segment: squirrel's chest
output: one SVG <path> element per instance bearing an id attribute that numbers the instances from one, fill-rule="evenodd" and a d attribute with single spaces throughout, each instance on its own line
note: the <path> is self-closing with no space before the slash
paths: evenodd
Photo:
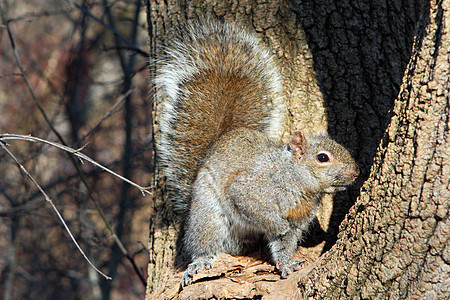
<path id="1" fill-rule="evenodd" d="M 306 200 L 302 199 L 298 201 L 291 207 L 287 209 L 285 217 L 291 222 L 298 223 L 302 223 L 311 219 L 314 215 L 316 211 L 319 204 L 320 194 Z"/>

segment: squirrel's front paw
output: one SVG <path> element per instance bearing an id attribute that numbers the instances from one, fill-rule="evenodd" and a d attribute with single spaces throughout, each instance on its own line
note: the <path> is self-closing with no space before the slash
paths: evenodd
<path id="1" fill-rule="evenodd" d="M 301 269 L 305 263 L 305 261 L 303 260 L 296 260 L 294 261 L 292 263 L 292 261 L 285 264 L 281 263 L 277 263 L 276 266 L 278 270 L 279 270 L 281 274 L 281 278 L 287 278 L 288 275 L 295 271 L 297 271 Z"/>
<path id="2" fill-rule="evenodd" d="M 193 275 L 197 274 L 198 273 L 204 269 L 209 269 L 212 267 L 212 263 L 213 259 L 199 259 L 193 262 L 194 263 L 189 264 L 184 274 L 183 275 L 181 282 L 181 286 L 184 287 L 191 284 L 192 282 Z"/>

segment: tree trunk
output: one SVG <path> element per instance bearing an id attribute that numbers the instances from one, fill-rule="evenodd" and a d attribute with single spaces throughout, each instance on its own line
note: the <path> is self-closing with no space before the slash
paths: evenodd
<path id="1" fill-rule="evenodd" d="M 300 281 L 304 295 L 316 299 L 365 298 L 449 299 L 450 295 L 450 222 L 449 218 L 450 180 L 449 107 L 450 43 L 450 8 L 449 1 L 431 2 L 429 15 L 422 19 L 419 28 L 425 28 L 416 37 L 412 56 L 406 70 L 399 96 L 396 101 L 391 122 L 380 146 L 369 178 L 362 188 L 361 195 L 341 226 L 338 240 L 335 246 L 315 263 L 310 273 Z"/>
<path id="2" fill-rule="evenodd" d="M 425 1 L 391 1 L 373 5 L 359 1 L 270 1 L 262 3 L 258 1 L 156 1 L 147 2 L 151 53 L 157 56 L 168 30 L 187 20 L 207 15 L 235 21 L 258 33 L 279 60 L 284 81 L 289 120 L 285 132 L 300 129 L 308 133 L 327 128 L 331 136 L 352 150 L 362 170 L 362 178 L 352 190 L 336 196 L 334 208 L 332 199 L 325 199 L 310 237 L 300 246 L 299 257 L 313 264 L 281 281 L 266 257 L 233 257 L 223 254 L 209 272 L 202 272 L 203 279 L 179 292 L 179 283 L 183 271 L 175 269 L 177 229 L 178 220 L 165 200 L 163 186 L 156 169 L 155 176 L 156 192 L 150 230 L 150 257 L 147 299 L 174 298 L 208 298 L 271 297 L 275 299 L 296 295 L 337 298 L 378 295 L 407 295 L 422 288 L 421 282 L 413 283 L 413 279 L 423 278 L 425 282 L 444 288 L 448 280 L 448 227 L 448 206 L 443 199 L 449 199 L 449 164 L 442 159 L 450 154 L 446 140 L 448 134 L 449 12 L 443 3 L 433 3 L 422 13 Z M 422 35 L 416 36 L 415 48 L 394 111 L 393 118 L 377 154 L 376 148 L 390 119 L 389 109 L 393 107 L 411 51 L 415 28 Z M 368 180 L 362 188 L 361 196 L 343 222 L 338 241 L 334 246 L 337 228 L 357 196 L 359 187 L 369 175 L 369 169 L 375 155 L 376 159 Z M 155 121 L 159 108 L 155 102 Z M 422 22 L 416 27 L 420 14 Z"/>

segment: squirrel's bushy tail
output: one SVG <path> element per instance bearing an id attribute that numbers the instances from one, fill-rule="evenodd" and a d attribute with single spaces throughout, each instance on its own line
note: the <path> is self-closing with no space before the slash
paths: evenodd
<path id="1" fill-rule="evenodd" d="M 222 134 L 234 128 L 243 127 L 251 128 L 266 132 L 270 136 L 276 137 L 281 134 L 284 118 L 281 77 L 277 65 L 266 48 L 257 37 L 232 24 L 209 20 L 193 22 L 173 33 L 165 50 L 165 57 L 157 62 L 157 75 L 154 82 L 156 87 L 156 100 L 160 105 L 157 142 L 157 151 L 163 173 L 167 178 L 167 185 L 170 199 L 175 201 L 175 207 L 181 211 L 188 207 L 192 183 L 194 182 L 199 166 L 207 151 Z"/>

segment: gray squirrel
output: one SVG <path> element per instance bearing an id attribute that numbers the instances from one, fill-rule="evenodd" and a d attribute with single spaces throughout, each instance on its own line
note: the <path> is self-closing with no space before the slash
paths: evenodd
<path id="1" fill-rule="evenodd" d="M 323 133 L 306 137 L 299 131 L 295 131 L 287 144 L 283 144 L 280 139 L 284 118 L 284 109 L 281 78 L 277 65 L 267 49 L 256 36 L 231 23 L 209 20 L 190 22 L 172 33 L 162 59 L 158 60 L 157 74 L 154 81 L 156 89 L 156 100 L 160 106 L 157 139 L 157 151 L 160 167 L 167 179 L 166 185 L 170 200 L 174 202 L 175 209 L 185 217 L 183 247 L 191 259 L 181 281 L 182 287 L 191 284 L 193 275 L 210 266 L 222 251 L 234 255 L 241 253 L 245 239 L 263 234 L 268 244 L 273 261 L 283 278 L 301 267 L 303 261 L 292 261 L 293 256 L 303 233 L 312 222 L 323 193 L 332 193 L 343 190 L 359 176 L 359 168 L 347 150 Z"/>

